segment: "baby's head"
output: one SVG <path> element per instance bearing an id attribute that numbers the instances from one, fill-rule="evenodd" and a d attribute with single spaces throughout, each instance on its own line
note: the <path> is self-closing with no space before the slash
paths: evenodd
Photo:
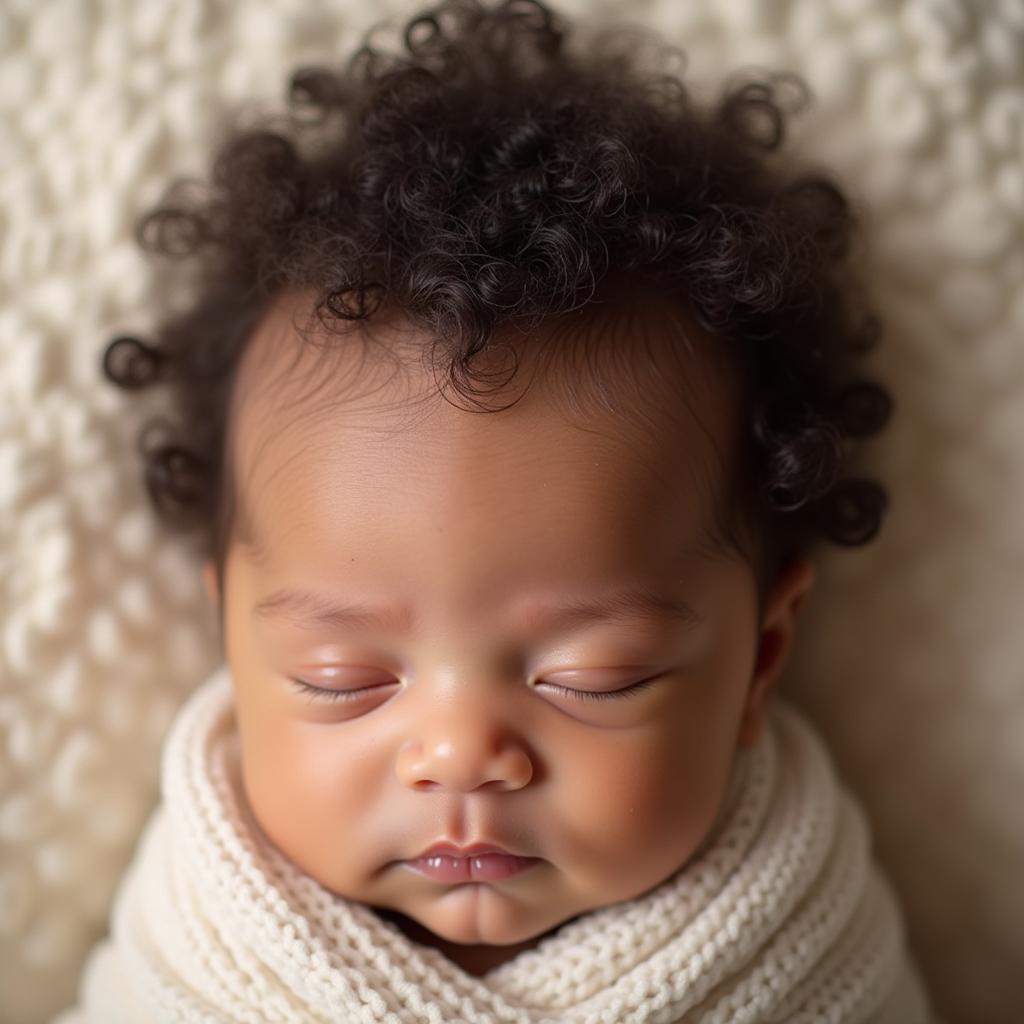
<path id="1" fill-rule="evenodd" d="M 776 162 L 791 76 L 746 81 L 702 112 L 675 78 L 633 67 L 626 52 L 592 44 L 584 56 L 566 54 L 566 23 L 522 0 L 499 10 L 448 3 L 406 27 L 406 58 L 359 52 L 343 72 L 302 70 L 292 80 L 295 105 L 323 115 L 290 128 L 239 129 L 222 147 L 209 196 L 149 215 L 141 237 L 155 251 L 195 257 L 194 305 L 164 322 L 153 347 L 122 337 L 108 349 L 107 372 L 125 386 L 166 380 L 181 412 L 178 437 L 149 446 L 146 478 L 158 509 L 172 521 L 197 526 L 235 689 L 246 794 L 261 828 L 297 865 L 339 895 L 376 906 L 475 971 L 499 962 L 572 917 L 650 890 L 688 862 L 715 823 L 737 750 L 757 742 L 814 573 L 808 555 L 818 540 L 861 545 L 878 531 L 886 496 L 877 482 L 843 478 L 853 439 L 878 431 L 889 413 L 886 391 L 856 374 L 856 360 L 874 338 L 875 319 L 853 317 L 845 258 L 854 219 L 838 188 L 820 175 L 788 176 Z M 417 855 L 437 841 L 495 844 L 530 862 L 489 857 L 417 866 Z"/>

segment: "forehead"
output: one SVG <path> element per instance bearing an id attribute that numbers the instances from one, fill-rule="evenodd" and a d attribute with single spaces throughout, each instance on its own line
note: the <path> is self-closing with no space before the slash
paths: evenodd
<path id="1" fill-rule="evenodd" d="M 610 529 L 638 528 L 637 516 L 654 505 L 678 517 L 677 503 L 689 510 L 691 537 L 701 531 L 735 446 L 736 382 L 722 341 L 709 335 L 679 306 L 657 297 L 590 308 L 585 315 L 552 319 L 533 331 L 507 331 L 472 365 L 505 382 L 515 352 L 519 370 L 501 390 L 482 401 L 499 411 L 476 412 L 450 387 L 441 395 L 442 378 L 429 361 L 430 339 L 398 314 L 381 314 L 348 336 L 328 336 L 309 318 L 309 294 L 285 293 L 270 307 L 241 357 L 232 398 L 228 446 L 238 518 L 264 542 L 304 508 L 315 521 L 318 505 L 342 510 L 347 497 L 365 512 L 381 490 L 414 492 L 420 500 L 442 495 L 466 516 L 476 507 L 488 516 L 505 507 L 511 517 L 522 503 L 541 501 L 558 510 L 586 507 L 608 513 Z M 516 480 L 534 494 L 516 496 Z"/>

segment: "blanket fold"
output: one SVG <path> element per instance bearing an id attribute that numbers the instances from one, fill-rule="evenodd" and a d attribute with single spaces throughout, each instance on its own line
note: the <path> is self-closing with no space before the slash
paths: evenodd
<path id="1" fill-rule="evenodd" d="M 756 747 L 738 753 L 727 792 L 714 824 L 695 855 L 671 878 L 633 900 L 603 907 L 574 919 L 519 956 L 475 978 L 436 950 L 413 941 L 369 907 L 337 897 L 302 872 L 266 839 L 249 812 L 243 795 L 230 675 L 225 665 L 189 697 L 172 726 L 162 754 L 162 801 L 149 821 L 115 898 L 110 936 L 93 951 L 83 972 L 79 1006 L 58 1017 L 55 1024 L 346 1022 L 354 1024 L 682 1024 L 744 1024 L 758 1022 L 857 1024 L 932 1024 L 927 998 L 908 950 L 897 897 L 873 860 L 865 813 L 835 773 L 824 745 L 805 716 L 785 699 L 775 697 L 767 727 Z"/>

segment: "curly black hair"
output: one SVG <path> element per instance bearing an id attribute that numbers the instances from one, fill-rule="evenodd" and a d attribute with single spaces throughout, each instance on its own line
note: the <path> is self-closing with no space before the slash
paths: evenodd
<path id="1" fill-rule="evenodd" d="M 879 339 L 879 319 L 865 305 L 849 254 L 860 217 L 840 186 L 821 169 L 786 169 L 780 155 L 789 115 L 807 106 L 811 90 L 796 74 L 745 69 L 731 74 L 714 100 L 697 105 L 679 74 L 643 64 L 637 33 L 595 32 L 585 48 L 571 49 L 568 20 L 536 0 L 511 0 L 489 7 L 476 0 L 446 0 L 407 20 L 402 53 L 375 51 L 367 34 L 341 70 L 302 66 L 291 75 L 286 112 L 231 125 L 214 158 L 210 182 L 180 177 L 136 226 L 139 246 L 191 268 L 186 308 L 166 314 L 149 343 L 127 334 L 112 339 L 103 355 L 103 372 L 122 389 L 167 383 L 179 423 L 154 418 L 140 432 L 146 487 L 160 517 L 170 526 L 201 532 L 202 552 L 222 573 L 234 504 L 224 445 L 231 384 L 243 347 L 270 301 L 288 287 L 313 289 L 319 324 L 338 336 L 387 305 L 401 310 L 443 352 L 449 382 L 466 398 L 483 379 L 473 363 L 505 325 L 528 326 L 593 303 L 603 280 L 633 277 L 678 300 L 732 352 L 743 379 L 742 437 L 728 517 L 744 515 L 759 537 L 759 594 L 783 567 L 822 538 L 844 546 L 863 545 L 877 533 L 889 498 L 877 480 L 842 475 L 854 440 L 879 432 L 891 415 L 892 397 L 883 386 L 857 372 L 857 361 Z M 686 58 L 682 49 L 655 44 L 661 58 Z"/>

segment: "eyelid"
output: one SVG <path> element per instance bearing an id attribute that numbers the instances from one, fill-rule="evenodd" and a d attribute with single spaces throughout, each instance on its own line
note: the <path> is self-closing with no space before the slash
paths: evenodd
<path id="1" fill-rule="evenodd" d="M 319 699 L 329 701 L 344 701 L 357 699 L 387 683 L 348 689 L 333 688 L 317 686 L 295 677 L 289 677 L 288 681 L 299 691 L 308 695 L 313 699 Z"/>
<path id="2" fill-rule="evenodd" d="M 549 682 L 543 679 L 538 681 L 538 685 L 549 686 L 578 700 L 584 701 L 627 698 L 634 696 L 653 685 L 663 673 L 659 673 L 617 689 L 603 691 L 599 690 L 595 691 L 563 686 L 559 684 Z"/>
<path id="3" fill-rule="evenodd" d="M 364 684 L 368 680 L 376 682 L 394 679 L 394 674 L 387 670 L 379 667 L 355 664 L 351 665 L 344 665 L 312 666 L 307 669 L 300 669 L 305 676 L 311 676 L 323 682 L 353 683 Z M 325 685 L 324 689 L 330 688 Z"/>
<path id="4" fill-rule="evenodd" d="M 566 686 L 552 681 L 547 677 L 538 680 L 535 686 L 546 686 L 579 700 L 588 701 L 625 698 L 633 696 L 646 689 L 665 673 L 660 672 L 618 688 L 610 690 L 592 690 Z M 307 694 L 313 699 L 319 699 L 333 702 L 355 700 L 372 691 L 397 680 L 348 689 L 318 686 L 299 678 L 289 677 L 289 682 L 301 692 Z M 577 676 L 582 673 L 589 675 L 597 671 L 620 672 L 624 669 L 596 670 L 573 669 L 553 672 L 549 676 Z M 335 673 L 344 669 L 334 669 Z"/>
<path id="5" fill-rule="evenodd" d="M 562 677 L 567 677 L 571 680 L 581 676 L 586 680 L 591 681 L 595 676 L 599 679 L 607 677 L 612 681 L 619 681 L 631 677 L 643 677 L 645 673 L 653 673 L 650 665 L 622 665 L 610 668 L 581 668 L 558 670 L 540 674 L 539 678 L 545 681 Z"/>

